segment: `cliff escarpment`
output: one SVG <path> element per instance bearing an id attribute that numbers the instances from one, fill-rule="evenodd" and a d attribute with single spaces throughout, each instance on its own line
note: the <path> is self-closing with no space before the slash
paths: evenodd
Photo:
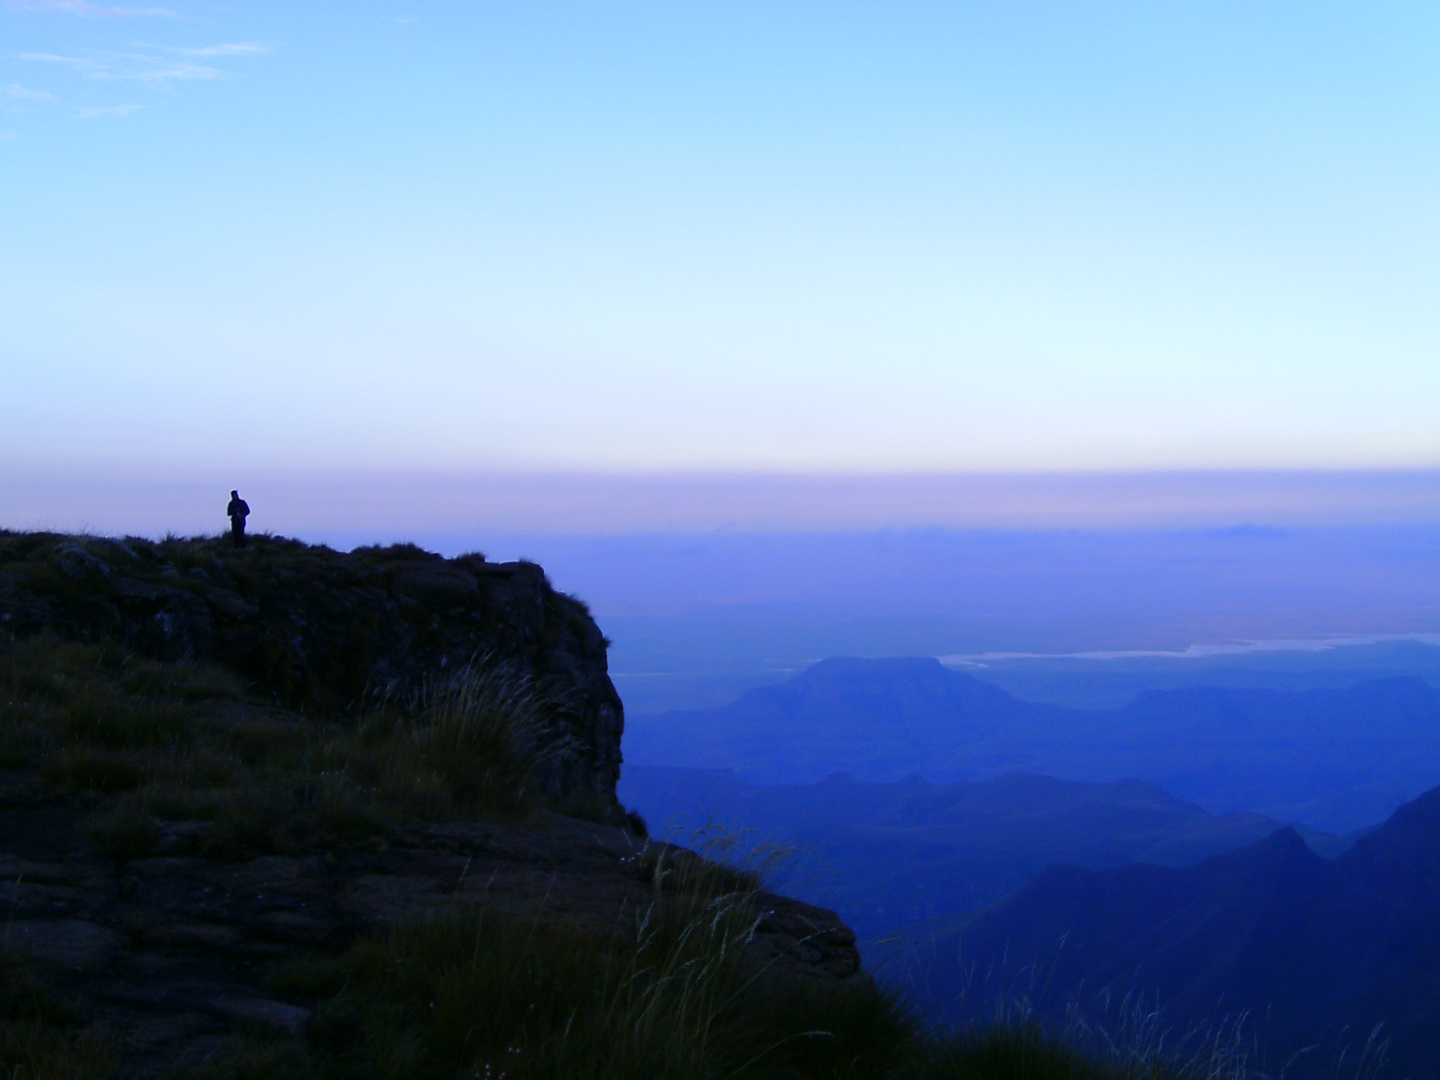
<path id="1" fill-rule="evenodd" d="M 606 641 L 581 603 L 554 590 L 537 565 L 434 556 L 409 546 L 339 552 L 261 536 L 239 551 L 215 539 L 147 541 L 0 533 L 0 1010 L 0 1072 L 40 1078 L 374 1078 L 619 1075 L 732 1076 L 809 1075 L 818 1030 L 849 1055 L 846 1009 L 892 1015 L 861 970 L 853 934 L 834 913 L 767 892 L 758 876 L 649 838 L 615 801 L 623 712 L 606 672 Z"/>
<path id="2" fill-rule="evenodd" d="M 411 545 L 362 548 L 346 553 L 285 539 L 257 535 L 238 551 L 223 541 L 118 539 L 0 531 L 0 634 L 22 639 L 46 632 L 71 640 L 116 642 L 151 660 L 221 663 L 278 706 L 311 714 L 356 714 L 370 701 L 413 697 L 453 671 L 479 660 L 533 681 L 550 699 L 553 720 L 540 737 L 565 742 L 573 752 L 545 757 L 543 781 L 552 797 L 584 798 L 613 808 L 621 758 L 623 706 L 607 674 L 607 642 L 582 602 L 553 588 L 541 567 L 529 562 L 491 563 L 478 553 L 447 559 Z"/>

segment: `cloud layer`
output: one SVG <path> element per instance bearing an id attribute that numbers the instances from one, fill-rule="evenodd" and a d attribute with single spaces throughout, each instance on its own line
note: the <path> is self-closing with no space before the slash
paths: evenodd
<path id="1" fill-rule="evenodd" d="M 71 54 L 40 52 L 21 53 L 19 59 L 27 62 L 56 65 L 91 80 L 135 83 L 155 87 L 167 86 L 175 82 L 227 78 L 227 73 L 213 65 L 197 62 L 194 57 L 251 56 L 267 51 L 264 46 L 252 43 L 236 43 L 193 48 L 182 48 L 159 46 L 138 46 L 127 52 L 86 50 Z"/>

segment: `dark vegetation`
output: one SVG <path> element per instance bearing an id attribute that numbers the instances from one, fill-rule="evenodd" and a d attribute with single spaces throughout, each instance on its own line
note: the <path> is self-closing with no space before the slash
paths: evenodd
<path id="1" fill-rule="evenodd" d="M 547 803 L 533 777 L 542 757 L 565 752 L 563 746 L 539 743 L 534 734 L 546 724 L 546 701 L 527 680 L 500 666 L 463 671 L 407 704 L 379 704 L 354 721 L 308 720 L 253 700 L 227 671 L 141 659 L 116 646 L 71 643 L 44 636 L 13 643 L 0 656 L 0 693 L 4 694 L 5 725 L 0 730 L 0 764 L 9 769 L 36 769 L 49 782 L 95 804 L 93 839 L 119 865 L 147 854 L 160 822 L 191 822 L 206 825 L 202 854 L 216 859 L 239 859 L 339 845 L 378 844 L 409 822 L 465 819 L 519 821 Z"/>
<path id="2" fill-rule="evenodd" d="M 49 983 L 27 959 L 8 951 L 0 952 L 0 1069 L 17 1080 L 22 1077 L 44 1080 L 83 1080 L 113 1075 L 114 1057 L 110 1046 L 85 1034 L 83 1012 Z"/>
<path id="3" fill-rule="evenodd" d="M 245 572 L 259 578 L 243 632 L 227 639 L 211 580 L 191 594 L 208 607 L 210 624 L 173 595 L 147 593 L 139 630 L 126 626 L 126 577 L 85 563 L 98 541 L 8 536 L 0 550 L 0 609 L 11 615 L 0 632 L 0 776 L 11 803 L 37 820 L 79 815 L 81 848 L 104 858 L 115 911 L 133 911 L 135 940 L 173 930 L 141 923 L 136 897 L 162 889 L 167 876 L 205 876 L 207 867 L 309 866 L 322 876 L 406 842 L 419 823 L 492 822 L 517 844 L 580 814 L 604 830 L 615 815 L 568 759 L 594 752 L 570 694 L 589 677 L 582 672 L 560 691 L 550 679 L 565 668 L 567 643 L 590 640 L 590 629 L 573 626 L 527 653 L 525 640 L 420 681 L 392 662 L 390 691 L 347 702 L 318 693 L 288 698 L 278 686 L 342 686 L 314 673 L 327 642 L 294 654 L 300 681 L 278 684 L 243 651 L 228 665 L 223 641 L 268 641 L 273 629 L 262 612 L 276 580 L 305 594 L 304 565 L 343 558 L 273 540 L 231 557 L 214 541 L 172 541 L 145 549 L 157 576 L 198 568 L 242 587 Z M 1020 1023 L 941 1037 L 927 1032 L 902 1003 L 867 978 L 797 977 L 757 953 L 768 900 L 756 876 L 654 846 L 640 848 L 630 872 L 649 898 L 605 931 L 570 920 L 456 900 L 346 940 L 319 937 L 302 949 L 248 951 L 242 965 L 283 999 L 279 1023 L 241 1023 L 202 1060 L 170 1061 L 163 1070 L 178 1078 L 617 1078 L 995 1078 L 1147 1080 L 1231 1076 L 1228 1058 L 1175 1067 L 1157 1053 L 1094 1046 L 1080 1051 Z M 125 1031 L 99 1024 L 104 996 L 85 995 L 77 966 L 32 959 L 7 924 L 0 960 L 0 1072 L 15 1078 L 138 1076 Z M 356 555 L 369 568 L 424 563 L 423 553 L 390 550 Z M 30 866 L 59 856 L 40 835 L 4 838 L 30 849 Z M 81 895 L 78 871 L 39 887 L 55 897 Z M 184 637 L 165 629 L 167 612 L 191 619 Z M 390 642 L 391 657 L 423 654 L 421 645 Z M 317 610 L 360 611 L 338 594 Z M 239 564 L 275 555 L 281 569 Z M 442 644 L 447 630 L 421 621 Z M 556 777 L 581 780 L 557 793 Z M 18 906 L 22 873 L 9 885 Z"/>

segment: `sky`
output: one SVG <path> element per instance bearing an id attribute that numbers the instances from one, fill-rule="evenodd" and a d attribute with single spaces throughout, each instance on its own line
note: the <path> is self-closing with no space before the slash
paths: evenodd
<path id="1" fill-rule="evenodd" d="M 665 493 L 673 477 L 728 478 L 899 478 L 999 474 L 1421 471 L 1440 468 L 1440 202 L 1440 10 L 1431 4 L 1233 3 L 425 3 L 0 0 L 0 487 L 25 522 L 73 520 L 86 483 L 234 487 L 256 477 L 293 499 L 325 482 L 340 521 L 347 483 L 442 494 L 468 477 L 641 477 L 650 502 L 626 527 L 725 526 L 725 510 Z M 596 529 L 597 511 L 567 519 L 515 527 Z"/>

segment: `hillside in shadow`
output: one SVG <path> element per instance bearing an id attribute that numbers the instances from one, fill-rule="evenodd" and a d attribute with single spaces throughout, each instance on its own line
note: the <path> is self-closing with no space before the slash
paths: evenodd
<path id="1" fill-rule="evenodd" d="M 1288 828 L 1253 846 L 1180 869 L 1138 865 L 1100 871 L 1054 866 L 997 905 L 935 935 L 922 965 L 936 995 L 948 999 L 951 1020 L 989 1018 L 998 1005 L 1023 999 L 1051 1027 L 1062 1028 L 1079 1016 L 1094 1024 L 1116 1023 L 1126 1007 L 1157 1011 L 1165 1028 L 1181 1033 L 1240 1020 L 1271 1070 L 1296 1078 L 1333 1076 L 1335 1062 L 1389 1044 L 1381 1077 L 1414 1078 L 1440 1075 L 1440 944 L 1434 917 L 1440 907 L 1440 788 L 1400 807 L 1388 821 L 1335 860 L 1322 859 Z"/>

